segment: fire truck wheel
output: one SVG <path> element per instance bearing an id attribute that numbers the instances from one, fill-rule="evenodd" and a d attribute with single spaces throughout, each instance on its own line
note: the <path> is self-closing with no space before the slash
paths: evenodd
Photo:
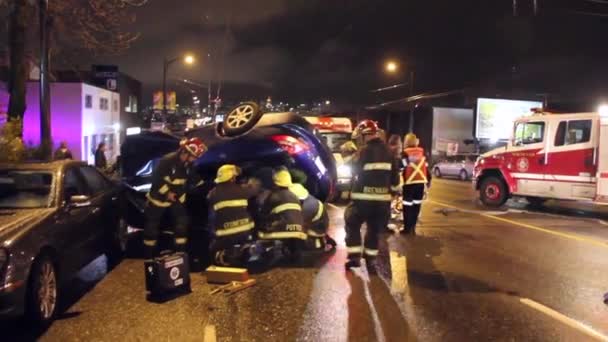
<path id="1" fill-rule="evenodd" d="M 506 185 L 502 179 L 498 177 L 491 176 L 483 179 L 480 186 L 480 198 L 483 204 L 490 207 L 500 207 L 506 202 L 508 198 L 508 194 Z"/>

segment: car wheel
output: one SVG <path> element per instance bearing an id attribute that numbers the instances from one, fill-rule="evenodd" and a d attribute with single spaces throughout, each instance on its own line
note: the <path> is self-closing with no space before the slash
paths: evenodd
<path id="1" fill-rule="evenodd" d="M 469 177 L 467 171 L 463 169 L 464 170 L 461 170 L 459 174 L 459 178 L 461 181 L 465 181 L 468 180 Z"/>
<path id="2" fill-rule="evenodd" d="M 436 167 L 433 169 L 433 173 L 435 177 L 440 178 L 441 178 L 441 172 L 439 168 L 437 167 Z"/>
<path id="3" fill-rule="evenodd" d="M 526 199 L 531 207 L 541 207 L 546 201 L 546 199 L 537 197 L 526 197 Z"/>
<path id="4" fill-rule="evenodd" d="M 234 136 L 242 134 L 250 130 L 259 120 L 263 116 L 257 103 L 253 102 L 244 102 L 236 107 L 225 116 L 222 126 L 225 135 L 230 136 Z"/>
<path id="5" fill-rule="evenodd" d="M 48 326 L 54 318 L 58 310 L 59 287 L 57 275 L 55 267 L 50 257 L 42 254 L 33 264 L 30 274 L 27 292 L 27 304 L 26 313 L 31 322 L 42 327 Z"/>
<path id="6" fill-rule="evenodd" d="M 503 180 L 497 177 L 491 176 L 483 179 L 480 185 L 480 198 L 483 204 L 490 207 L 500 207 L 507 201 L 508 197 L 507 189 L 506 185 Z"/>

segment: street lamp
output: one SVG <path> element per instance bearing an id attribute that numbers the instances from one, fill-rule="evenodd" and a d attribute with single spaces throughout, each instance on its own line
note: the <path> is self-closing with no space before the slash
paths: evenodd
<path id="1" fill-rule="evenodd" d="M 162 93 L 163 109 L 162 113 L 165 118 L 167 114 L 167 103 L 166 99 L 167 93 L 166 85 L 167 81 L 167 74 L 169 66 L 173 63 L 180 59 L 179 57 L 170 59 L 165 58 L 163 62 L 163 85 Z M 195 60 L 194 55 L 188 54 L 183 57 L 183 62 L 188 65 L 194 64 Z"/>
<path id="2" fill-rule="evenodd" d="M 399 69 L 399 65 L 396 61 L 390 60 L 385 63 L 385 71 L 390 74 L 396 74 Z M 410 67 L 409 76 L 409 95 L 410 97 L 414 95 L 414 70 Z M 414 107 L 410 108 L 409 121 L 409 133 L 413 132 L 414 114 Z"/>
<path id="3" fill-rule="evenodd" d="M 385 66 L 385 69 L 388 73 L 393 74 L 398 70 L 398 64 L 394 61 L 388 61 Z"/>

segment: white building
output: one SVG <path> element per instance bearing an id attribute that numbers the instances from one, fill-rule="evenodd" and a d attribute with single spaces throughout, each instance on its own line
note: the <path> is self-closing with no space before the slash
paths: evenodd
<path id="1" fill-rule="evenodd" d="M 56 149 L 63 140 L 67 143 L 75 159 L 86 161 L 90 164 L 94 164 L 94 152 L 100 142 L 106 142 L 107 149 L 106 156 L 109 163 L 113 162 L 119 153 L 120 147 L 120 99 L 117 93 L 83 83 L 51 83 L 50 89 L 51 107 L 51 128 L 52 140 Z M 40 141 L 39 83 L 31 82 L 27 86 L 26 105 L 27 105 L 23 123 L 24 127 L 24 140 L 27 144 L 38 145 Z M 9 95 L 6 88 L 6 84 L 2 83 L 0 87 L 0 112 L 6 112 L 8 105 Z"/>

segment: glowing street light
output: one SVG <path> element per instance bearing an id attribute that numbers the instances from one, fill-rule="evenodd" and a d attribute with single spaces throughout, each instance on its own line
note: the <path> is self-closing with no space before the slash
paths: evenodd
<path id="1" fill-rule="evenodd" d="M 388 61 L 385 66 L 385 70 L 389 73 L 393 74 L 397 72 L 398 68 L 398 64 L 394 61 Z"/>
<path id="2" fill-rule="evenodd" d="M 189 54 L 184 57 L 184 63 L 190 65 L 194 64 L 195 60 L 194 56 Z"/>
<path id="3" fill-rule="evenodd" d="M 331 101 L 330 100 L 326 100 L 325 103 L 325 105 L 329 106 L 331 103 Z"/>
<path id="4" fill-rule="evenodd" d="M 179 57 L 170 59 L 165 58 L 163 62 L 163 90 L 162 94 L 163 108 L 163 115 L 166 116 L 167 112 L 167 105 L 166 101 L 167 89 L 166 82 L 167 84 L 167 73 L 170 65 L 180 59 Z M 195 60 L 194 56 L 190 54 L 186 54 L 183 58 L 183 62 L 187 65 L 191 65 L 194 64 Z"/>

